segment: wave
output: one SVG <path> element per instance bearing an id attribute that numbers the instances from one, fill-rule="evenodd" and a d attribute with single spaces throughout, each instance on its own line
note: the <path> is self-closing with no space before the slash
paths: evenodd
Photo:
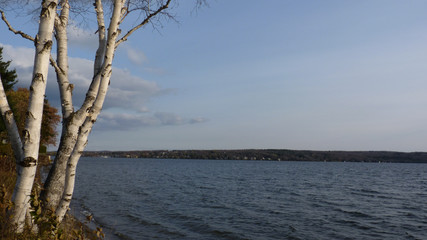
<path id="1" fill-rule="evenodd" d="M 350 165 L 342 163 L 328 163 L 327 168 L 315 163 L 277 162 L 266 164 L 262 162 L 229 161 L 221 162 L 216 161 L 142 160 L 135 161 L 130 164 L 122 159 L 110 159 L 103 167 L 105 174 L 94 177 L 91 173 L 97 170 L 98 164 L 90 164 L 90 160 L 80 162 L 75 197 L 84 203 L 83 209 L 94 215 L 97 222 L 110 229 L 122 239 L 267 239 L 427 239 L 427 203 L 424 198 L 424 184 L 427 180 L 427 165 L 354 163 Z M 97 180 L 105 184 L 96 184 Z M 415 181 L 413 176 L 420 178 Z"/>

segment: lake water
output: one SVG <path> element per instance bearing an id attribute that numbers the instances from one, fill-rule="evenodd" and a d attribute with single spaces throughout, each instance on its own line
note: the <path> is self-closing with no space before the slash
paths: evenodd
<path id="1" fill-rule="evenodd" d="M 236 161 L 223 160 L 127 159 L 82 158 L 78 166 L 77 181 L 72 210 L 81 209 L 92 213 L 96 222 L 109 232 L 105 239 L 290 239 L 427 239 L 427 164 L 368 163 L 293 162 Z"/>

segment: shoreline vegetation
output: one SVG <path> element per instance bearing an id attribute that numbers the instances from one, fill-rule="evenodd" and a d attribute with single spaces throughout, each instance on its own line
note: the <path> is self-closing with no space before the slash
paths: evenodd
<path id="1" fill-rule="evenodd" d="M 230 160 L 251 160 L 274 161 L 307 161 L 330 162 L 382 162 L 405 163 L 427 163 L 427 152 L 404 152 L 382 151 L 321 151 L 299 150 L 275 149 L 244 149 L 240 150 L 158 150 L 136 151 L 85 151 L 82 156 L 87 157 L 122 158 L 152 158 L 175 159 L 191 159 Z"/>
<path id="2" fill-rule="evenodd" d="M 71 214 L 66 214 L 64 220 L 59 224 L 55 223 L 55 220 L 44 216 L 38 216 L 44 218 L 41 224 L 44 231 L 39 231 L 37 234 L 28 228 L 24 229 L 23 233 L 15 233 L 15 228 L 7 211 L 12 207 L 12 194 L 16 179 L 15 160 L 9 156 L 0 154 L 0 239 L 95 239 L 103 239 L 104 234 L 101 228 L 94 229 L 89 227 L 91 220 L 90 216 L 85 219 L 79 219 Z M 50 164 L 50 160 L 47 154 L 40 154 L 38 169 L 36 173 L 35 184 L 41 187 L 42 177 L 42 168 Z"/>

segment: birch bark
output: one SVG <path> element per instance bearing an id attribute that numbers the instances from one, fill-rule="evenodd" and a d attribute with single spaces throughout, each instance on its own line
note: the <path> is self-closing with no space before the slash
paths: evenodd
<path id="1" fill-rule="evenodd" d="M 76 144 L 79 130 L 90 111 L 91 107 L 97 96 L 100 81 L 102 76 L 101 69 L 105 54 L 106 45 L 105 32 L 105 26 L 103 13 L 102 0 L 95 0 L 95 9 L 97 14 L 98 28 L 99 44 L 95 59 L 94 70 L 94 76 L 86 96 L 85 100 L 80 109 L 76 112 L 72 113 L 65 119 L 60 142 L 54 164 L 51 169 L 46 180 L 42 194 L 42 198 L 49 209 L 57 209 L 63 195 L 65 183 L 65 174 L 71 154 Z M 63 105 L 68 101 L 71 101 L 71 92 L 69 100 L 61 96 L 61 101 Z"/>
<path id="2" fill-rule="evenodd" d="M 73 193 L 74 187 L 76 166 L 87 143 L 88 136 L 102 108 L 111 78 L 112 66 L 115 51 L 119 44 L 125 41 L 135 31 L 150 22 L 151 18 L 160 13 L 167 8 L 171 0 L 159 1 L 159 8 L 153 11 L 143 5 L 137 6 L 131 10 L 127 9 L 133 4 L 131 0 L 109 0 L 112 5 L 112 15 L 107 33 L 105 27 L 102 0 L 93 0 L 97 17 L 99 45 L 95 57 L 93 78 L 84 102 L 79 110 L 74 112 L 72 101 L 72 94 L 73 86 L 68 79 L 67 27 L 70 6 L 67 0 L 61 0 L 60 4 L 62 9 L 60 17 L 56 16 L 58 0 L 43 0 L 38 33 L 35 39 L 19 31 L 13 30 L 1 10 L 2 18 L 9 27 L 11 31 L 34 42 L 36 46 L 36 53 L 34 63 L 33 79 L 30 89 L 30 101 L 26 117 L 26 124 L 23 134 L 23 143 L 19 138 L 19 130 L 8 130 L 17 140 L 15 154 L 20 154 L 17 158 L 17 165 L 21 166 L 14 192 L 13 200 L 15 204 L 13 211 L 14 221 L 18 227 L 18 232 L 22 231 L 24 224 L 25 214 L 28 209 L 28 202 L 34 180 L 37 164 L 43 106 L 49 59 L 56 72 L 60 93 L 63 118 L 63 129 L 60 142 L 55 161 L 46 181 L 42 195 L 42 199 L 46 205 L 45 209 L 55 210 L 61 221 L 66 212 Z M 117 41 L 120 32 L 119 27 L 127 15 L 135 10 L 145 11 L 146 17 L 142 22 L 132 28 Z M 57 62 L 50 55 L 52 44 L 52 36 L 54 28 L 57 42 Z M 2 113 L 8 113 L 7 107 L 3 109 L 4 90 L 0 90 L 0 106 Z M 149 4 L 149 0 L 139 2 L 143 4 Z M 18 143 L 22 143 L 21 148 Z"/>
<path id="3" fill-rule="evenodd" d="M 8 133 L 11 144 L 17 165 L 16 166 L 17 173 L 19 173 L 20 169 L 20 165 L 18 164 L 23 155 L 22 144 L 18 129 L 16 124 L 12 110 L 10 109 L 1 79 L 1 75 L 0 77 L 0 110 L 6 129 Z"/>
<path id="4" fill-rule="evenodd" d="M 30 97 L 28 110 L 26 116 L 26 122 L 23 134 L 24 139 L 23 144 L 23 156 L 18 164 L 22 167 L 15 186 L 13 198 L 14 206 L 12 213 L 13 217 L 12 221 L 17 225 L 17 232 L 22 232 L 25 224 L 25 216 L 27 211 L 29 198 L 33 184 L 36 171 L 39 147 L 40 139 L 40 133 L 43 110 L 44 100 L 48 70 L 50 53 L 52 45 L 52 39 L 54 24 L 54 20 L 56 16 L 57 0 L 43 0 L 40 17 L 39 30 L 36 39 L 36 51 L 35 56 L 32 82 L 30 88 Z"/>
<path id="5" fill-rule="evenodd" d="M 61 102 L 61 106 L 63 119 L 67 119 L 72 113 L 74 111 L 72 101 L 72 95 L 73 85 L 69 83 L 68 76 L 68 45 L 67 30 L 69 14 L 69 5 L 68 0 L 64 0 L 59 3 L 62 8 L 60 16 L 56 18 L 55 23 L 55 35 L 57 42 L 57 59 L 58 69 L 56 69 L 56 72 L 60 95 Z"/>
<path id="6" fill-rule="evenodd" d="M 56 187 L 58 182 L 60 183 L 64 177 L 63 174 L 54 176 L 51 173 L 60 169 L 64 169 L 65 171 L 67 161 L 71 154 L 74 143 L 77 139 L 78 126 L 73 125 L 73 113 L 72 94 L 73 86 L 68 79 L 68 45 L 67 32 L 69 12 L 69 8 L 70 8 L 68 0 L 62 0 L 60 4 L 62 8 L 60 16 L 55 19 L 55 28 L 57 44 L 57 63 L 52 60 L 56 73 L 60 94 L 62 114 L 63 122 L 61 138 L 60 142 L 54 162 L 46 180 L 42 194 L 42 198 L 45 204 L 45 209 L 55 209 L 59 201 L 59 197 L 54 197 L 62 194 L 63 189 L 60 187 Z M 47 195 L 46 189 L 49 189 L 51 194 Z"/>
<path id="7" fill-rule="evenodd" d="M 168 0 L 156 10 L 147 15 L 145 19 L 139 24 L 126 33 L 121 39 L 117 40 L 120 33 L 119 26 L 129 12 L 125 5 L 126 0 L 113 0 L 112 15 L 106 37 L 102 0 L 94 0 L 95 11 L 97 16 L 99 45 L 96 54 L 94 64 L 94 77 L 86 95 L 85 100 L 81 107 L 78 111 L 70 113 L 67 118 L 64 117 L 63 131 L 54 164 L 50 171 L 42 193 L 42 197 L 48 209 L 56 209 L 57 217 L 61 219 L 67 210 L 74 190 L 75 174 L 75 169 L 82 152 L 86 146 L 87 138 L 102 108 L 107 91 L 111 76 L 112 66 L 115 51 L 119 44 L 127 39 L 129 35 L 146 24 L 155 16 L 167 8 L 172 0 Z M 63 106 L 72 99 L 67 100 L 64 94 L 61 98 Z M 57 72 L 61 73 L 62 66 L 56 67 Z M 58 42 L 63 39 L 59 33 L 57 36 Z M 55 25 L 56 28 L 63 28 L 59 25 Z M 65 81 L 57 81 L 61 84 Z"/>
<path id="8" fill-rule="evenodd" d="M 97 74 L 92 83 L 85 102 L 80 110 L 76 114 L 85 109 L 89 114 L 80 129 L 77 142 L 71 155 L 66 172 L 65 185 L 61 201 L 57 208 L 56 213 L 57 217 L 61 220 L 68 209 L 74 190 L 76 166 L 87 143 L 88 136 L 97 118 L 101 111 L 104 102 L 111 76 L 112 71 L 111 67 L 115 51 L 119 44 L 123 42 L 135 31 L 149 22 L 151 18 L 168 8 L 171 0 L 167 0 L 165 4 L 160 6 L 157 10 L 150 14 L 138 25 L 133 28 L 120 39 L 115 41 L 120 33 L 118 28 L 127 13 L 125 8 L 123 8 L 125 0 L 116 0 L 114 4 L 113 13 L 108 31 L 108 37 L 106 47 L 104 53 L 99 54 L 103 49 L 105 43 L 103 31 L 105 29 L 103 23 L 103 15 L 101 0 L 97 0 L 95 5 L 98 19 L 99 42 L 100 44 L 96 56 L 94 70 L 94 74 Z M 91 107 L 90 104 L 92 99 L 95 99 Z M 102 63 L 101 59 L 105 60 Z M 98 88 L 97 93 L 95 90 Z"/>
<path id="9" fill-rule="evenodd" d="M 122 16 L 122 11 L 125 0 L 115 0 L 114 5 L 113 12 L 108 30 L 108 35 L 104 60 L 101 67 L 102 71 L 100 75 L 100 81 L 97 96 L 89 112 L 89 116 L 88 116 L 80 129 L 78 138 L 66 170 L 66 172 L 64 191 L 60 202 L 57 208 L 56 214 L 60 222 L 68 209 L 72 196 L 74 190 L 76 166 L 87 143 L 88 136 L 102 108 L 108 88 L 112 71 L 111 67 L 114 56 L 115 48 L 116 50 L 115 43 L 119 33 L 119 23 Z M 98 68 L 97 64 L 101 63 L 96 61 L 94 71 L 96 72 Z M 98 59 L 98 53 L 96 59 Z"/>

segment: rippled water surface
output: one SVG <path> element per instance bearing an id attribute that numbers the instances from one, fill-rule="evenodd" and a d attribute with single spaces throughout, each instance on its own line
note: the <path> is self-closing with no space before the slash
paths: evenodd
<path id="1" fill-rule="evenodd" d="M 107 235 L 106 239 L 285 239 L 427 239 L 427 164 L 367 163 L 289 162 L 149 159 L 117 159 L 84 158 L 79 162 L 74 203 L 75 209 L 82 209 L 93 214 L 96 222 L 114 234 Z"/>

